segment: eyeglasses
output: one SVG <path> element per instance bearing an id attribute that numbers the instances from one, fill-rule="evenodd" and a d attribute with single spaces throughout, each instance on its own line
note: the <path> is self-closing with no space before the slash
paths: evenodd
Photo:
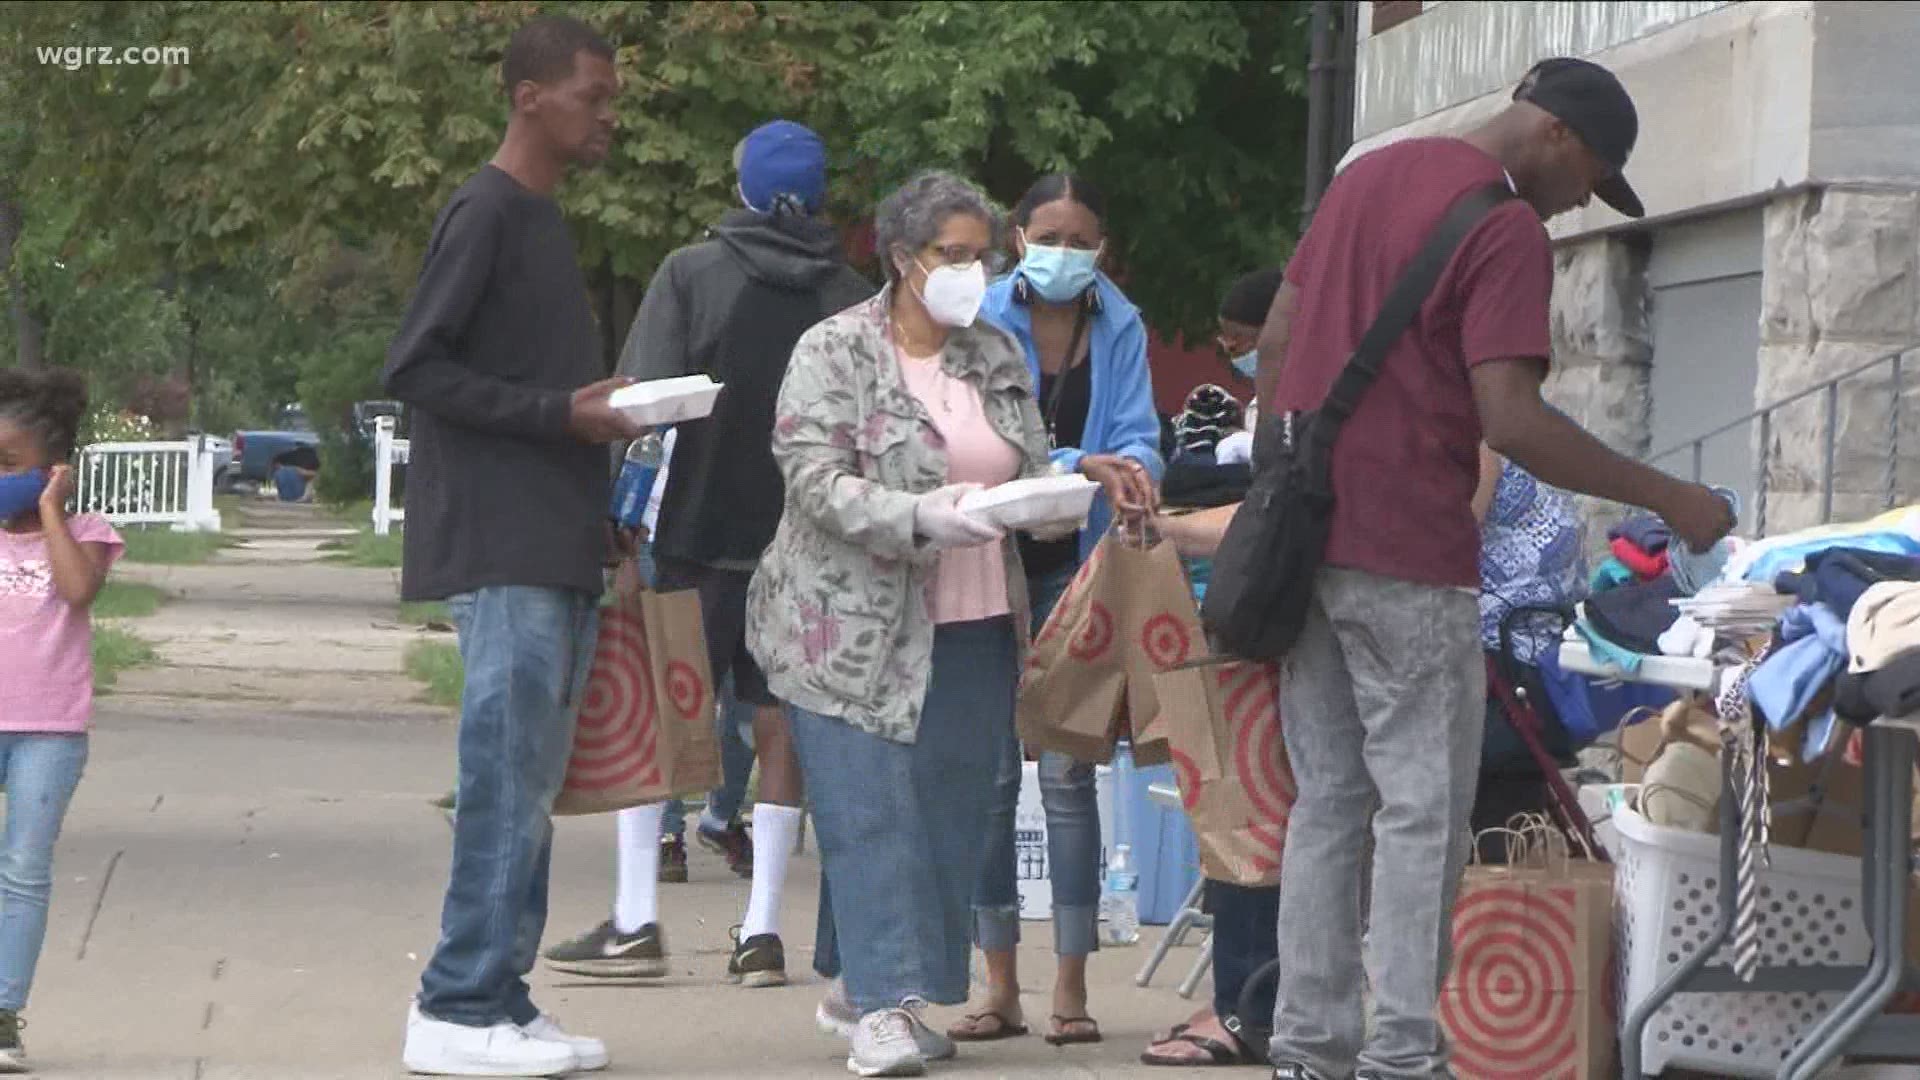
<path id="1" fill-rule="evenodd" d="M 925 249 L 931 253 L 936 264 L 961 269 L 967 269 L 980 262 L 987 261 L 991 271 L 995 253 L 990 251 L 982 251 L 963 245 L 953 245 L 945 247 L 932 247 Z"/>

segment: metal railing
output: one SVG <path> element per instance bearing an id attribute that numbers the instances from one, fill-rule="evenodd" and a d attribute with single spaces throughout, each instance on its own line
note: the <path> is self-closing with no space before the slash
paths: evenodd
<path id="1" fill-rule="evenodd" d="M 1741 429 L 1758 428 L 1750 443 L 1753 456 L 1752 534 L 1756 538 L 1766 536 L 1773 440 L 1778 412 L 1818 396 L 1821 410 L 1819 494 L 1820 525 L 1833 521 L 1836 467 L 1839 457 L 1841 385 L 1851 380 L 1887 368 L 1889 380 L 1886 450 L 1881 484 L 1885 510 L 1898 506 L 1902 495 L 1899 473 L 1900 441 L 1906 354 L 1920 348 L 1919 342 L 1876 358 L 1753 411 L 1691 439 L 1647 457 L 1648 464 L 1658 464 L 1683 453 L 1689 455 L 1691 480 L 1702 482 L 1707 442 Z"/>
<path id="2" fill-rule="evenodd" d="M 219 532 L 223 524 L 213 502 L 215 458 L 204 436 L 198 436 L 189 441 L 96 443 L 83 448 L 76 461 L 75 512 L 101 514 L 116 525 L 168 525 L 181 532 Z"/>
<path id="3" fill-rule="evenodd" d="M 375 493 L 372 514 L 374 533 L 381 536 L 389 535 L 395 523 L 404 523 L 405 513 L 404 506 L 393 505 L 393 470 L 395 466 L 408 464 L 410 460 L 410 440 L 397 438 L 395 434 L 396 422 L 392 416 L 383 416 L 376 419 L 374 444 L 375 452 Z"/>

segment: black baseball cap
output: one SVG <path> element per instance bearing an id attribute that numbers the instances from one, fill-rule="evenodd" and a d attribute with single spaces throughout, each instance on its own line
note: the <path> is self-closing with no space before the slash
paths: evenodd
<path id="1" fill-rule="evenodd" d="M 1514 92 L 1513 100 L 1529 102 L 1556 117 L 1576 133 L 1615 172 L 1596 186 L 1593 194 L 1622 214 L 1636 219 L 1645 215 L 1642 202 L 1622 174 L 1638 135 L 1638 117 L 1633 101 L 1615 75 L 1602 66 L 1582 59 L 1561 57 L 1542 60 L 1527 73 Z"/>

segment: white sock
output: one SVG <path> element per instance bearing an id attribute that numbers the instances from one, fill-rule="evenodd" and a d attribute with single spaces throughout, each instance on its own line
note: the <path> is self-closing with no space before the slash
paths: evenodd
<path id="1" fill-rule="evenodd" d="M 754 861 L 750 900 L 741 931 L 741 941 L 762 934 L 778 934 L 780 900 L 790 856 L 797 839 L 803 812 L 802 808 L 757 802 L 754 808 L 752 822 Z"/>
<path id="2" fill-rule="evenodd" d="M 621 810 L 617 814 L 617 889 L 614 910 L 614 926 L 621 934 L 631 934 L 658 919 L 657 898 L 660 839 L 665 803 L 656 803 Z"/>

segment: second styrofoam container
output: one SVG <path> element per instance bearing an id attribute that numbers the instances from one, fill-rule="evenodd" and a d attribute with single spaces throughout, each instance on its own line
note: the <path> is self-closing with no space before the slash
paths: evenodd
<path id="1" fill-rule="evenodd" d="M 667 425 L 709 416 L 724 385 L 703 374 L 642 382 L 615 391 L 609 398 L 609 404 L 636 423 L 652 426 Z"/>
<path id="2" fill-rule="evenodd" d="M 1086 519 L 1100 485 L 1081 475 L 1060 475 L 1018 480 L 968 494 L 959 501 L 958 508 L 980 521 L 1006 529 L 1061 525 Z"/>

